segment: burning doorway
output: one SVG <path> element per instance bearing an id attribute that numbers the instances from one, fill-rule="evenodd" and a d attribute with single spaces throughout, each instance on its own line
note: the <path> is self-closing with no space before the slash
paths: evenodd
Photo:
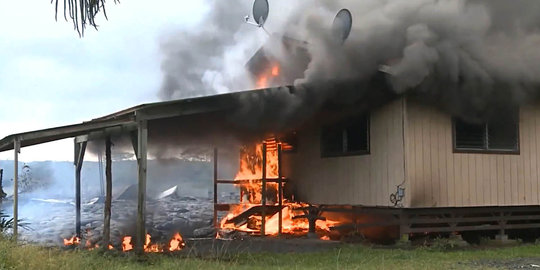
<path id="1" fill-rule="evenodd" d="M 331 233 L 330 228 L 340 222 L 336 220 L 332 220 L 322 217 L 316 207 L 303 202 L 296 201 L 293 194 L 286 192 L 287 188 L 292 183 L 282 173 L 282 157 L 284 151 L 291 151 L 295 146 L 283 140 L 277 139 L 274 135 L 258 143 L 242 147 L 240 151 L 240 163 L 238 172 L 233 180 L 217 179 L 217 168 L 218 150 L 214 150 L 214 194 L 216 194 L 217 184 L 231 184 L 238 188 L 240 195 L 238 204 L 220 204 L 217 200 L 217 195 L 214 195 L 214 223 L 219 230 L 217 238 L 230 237 L 238 232 L 249 235 L 270 236 L 302 236 L 307 234 L 312 237 L 328 240 Z M 220 211 L 228 212 L 218 223 L 218 215 Z"/>

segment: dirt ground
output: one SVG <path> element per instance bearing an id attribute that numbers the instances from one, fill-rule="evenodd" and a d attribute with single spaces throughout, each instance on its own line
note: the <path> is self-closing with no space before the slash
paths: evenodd
<path id="1" fill-rule="evenodd" d="M 540 258 L 518 258 L 520 259 L 499 260 L 493 259 L 485 260 L 481 260 L 475 261 L 471 263 L 467 263 L 468 266 L 475 266 L 480 268 L 485 267 L 505 269 L 540 269 Z"/>
<path id="2" fill-rule="evenodd" d="M 329 250 L 337 248 L 345 244 L 338 241 L 327 241 L 318 239 L 298 238 L 289 239 L 269 238 L 264 239 L 256 237 L 248 237 L 243 239 L 226 240 L 218 239 L 193 239 L 185 241 L 187 248 L 183 251 L 188 254 L 202 257 L 215 256 L 232 255 L 242 253 L 289 253 L 316 252 Z"/>

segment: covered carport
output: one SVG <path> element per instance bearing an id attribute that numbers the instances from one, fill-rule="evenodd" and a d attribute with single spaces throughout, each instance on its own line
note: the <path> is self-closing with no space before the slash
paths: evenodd
<path id="1" fill-rule="evenodd" d="M 75 231 L 77 236 L 81 238 L 81 170 L 88 141 L 105 140 L 106 166 L 106 193 L 104 215 L 103 241 L 107 243 L 110 239 L 110 227 L 112 196 L 111 147 L 111 136 L 130 136 L 138 166 L 138 187 L 136 233 L 136 250 L 142 253 L 145 239 L 145 210 L 148 144 L 148 122 L 157 121 L 165 122 L 189 115 L 220 112 L 233 108 L 238 108 L 238 103 L 242 96 L 254 91 L 245 92 L 164 102 L 145 104 L 134 107 L 109 115 L 78 124 L 63 126 L 47 129 L 21 133 L 10 135 L 0 140 L 0 152 L 14 150 L 14 170 L 13 213 L 14 223 L 13 234 L 16 239 L 18 235 L 18 162 L 21 148 L 74 137 L 75 192 L 75 202 L 76 212 Z"/>

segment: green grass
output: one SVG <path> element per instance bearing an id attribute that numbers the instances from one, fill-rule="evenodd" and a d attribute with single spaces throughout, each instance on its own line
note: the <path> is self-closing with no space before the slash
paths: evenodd
<path id="1" fill-rule="evenodd" d="M 506 259 L 536 257 L 540 254 L 540 245 L 523 245 L 505 248 L 473 249 L 454 251 L 444 251 L 436 249 L 422 248 L 407 249 L 389 248 L 372 248 L 360 245 L 346 246 L 340 249 L 316 253 L 282 254 L 242 254 L 218 260 L 212 259 L 188 258 L 176 255 L 158 254 L 151 254 L 140 258 L 132 254 L 124 254 L 117 252 L 66 250 L 55 248 L 45 248 L 32 245 L 18 245 L 8 240 L 0 240 L 0 269 L 128 269 L 132 270 L 139 269 L 460 269 L 473 268 L 471 261 L 482 259 Z"/>

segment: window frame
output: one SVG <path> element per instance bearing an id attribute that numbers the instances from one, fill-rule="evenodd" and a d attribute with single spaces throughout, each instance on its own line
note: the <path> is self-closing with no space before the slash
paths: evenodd
<path id="1" fill-rule="evenodd" d="M 503 154 L 516 155 L 520 155 L 520 113 L 518 108 L 516 115 L 516 148 L 507 150 L 503 149 L 489 149 L 485 145 L 486 149 L 464 148 L 458 148 L 456 138 L 456 121 L 459 119 L 456 117 L 452 117 L 452 143 L 453 153 L 490 154 Z M 488 136 L 489 122 L 486 122 L 482 124 L 485 130 L 484 136 Z"/>
<path id="2" fill-rule="evenodd" d="M 370 136 L 371 116 L 368 112 L 364 114 L 355 116 L 356 117 L 350 117 L 343 121 L 338 122 L 331 124 L 324 125 L 320 128 L 319 135 L 319 141 L 320 143 L 319 147 L 320 157 L 323 158 L 344 157 L 353 156 L 357 156 L 370 155 L 371 145 L 370 147 L 371 140 Z M 366 150 L 336 152 L 324 153 L 324 145 L 323 134 L 325 130 L 333 128 L 337 128 L 341 129 L 342 141 L 343 145 L 345 144 L 347 135 L 346 134 L 346 129 L 348 124 L 353 121 L 361 117 L 366 117 Z M 345 146 L 341 147 L 345 149 Z"/>

